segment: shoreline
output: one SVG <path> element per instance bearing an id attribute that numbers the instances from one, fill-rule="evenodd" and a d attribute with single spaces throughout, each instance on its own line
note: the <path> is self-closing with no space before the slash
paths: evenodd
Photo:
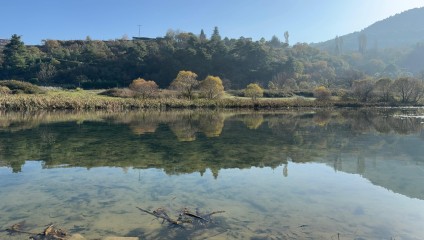
<path id="1" fill-rule="evenodd" d="M 211 99 L 196 99 L 192 100 L 175 98 L 161 98 L 151 99 L 129 98 L 112 97 L 85 93 L 81 94 L 77 92 L 64 93 L 55 94 L 32 94 L 0 95 L 0 110 L 24 111 L 41 110 L 130 110 L 155 109 L 159 110 L 174 109 L 239 109 L 262 110 L 275 110 L 293 108 L 355 108 L 390 107 L 422 107 L 422 105 L 408 105 L 384 103 L 367 103 L 351 101 L 318 101 L 301 97 L 272 99 L 274 98 L 263 98 L 255 100 L 237 97 L 233 98 Z"/>

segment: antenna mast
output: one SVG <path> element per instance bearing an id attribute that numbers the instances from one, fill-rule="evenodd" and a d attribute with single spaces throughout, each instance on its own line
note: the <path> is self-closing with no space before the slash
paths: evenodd
<path id="1" fill-rule="evenodd" d="M 138 37 L 142 36 L 140 35 L 141 31 L 141 26 L 143 25 L 137 25 L 139 29 L 138 36 Z"/>

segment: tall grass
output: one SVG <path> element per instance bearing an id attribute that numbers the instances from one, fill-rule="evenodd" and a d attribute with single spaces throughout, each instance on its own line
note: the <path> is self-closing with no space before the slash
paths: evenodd
<path id="1" fill-rule="evenodd" d="M 300 97 L 294 98 L 266 99 L 258 99 L 254 101 L 247 98 L 240 98 L 236 97 L 232 98 L 214 99 L 196 99 L 192 100 L 176 98 L 161 98 L 149 99 L 112 97 L 99 95 L 97 91 L 83 91 L 49 91 L 45 94 L 28 94 L 0 95 L 0 109 L 13 110 L 39 110 L 44 109 L 48 110 L 61 109 L 84 110 L 94 110 L 98 109 L 113 110 L 136 109 L 160 109 L 183 108 L 187 109 L 200 108 L 222 108 L 245 109 L 280 109 L 294 107 L 324 107 L 333 106 L 334 102 L 319 102 Z"/>

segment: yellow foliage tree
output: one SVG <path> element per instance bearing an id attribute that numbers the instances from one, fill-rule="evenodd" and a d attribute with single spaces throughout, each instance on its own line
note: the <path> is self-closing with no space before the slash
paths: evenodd
<path id="1" fill-rule="evenodd" d="M 244 91 L 244 95 L 253 99 L 254 100 L 256 100 L 256 98 L 264 96 L 263 95 L 263 90 L 258 84 L 252 83 L 248 85 Z"/>
<path id="2" fill-rule="evenodd" d="M 318 86 L 320 87 L 316 87 L 313 91 L 313 94 L 315 98 L 319 101 L 322 101 L 329 100 L 331 96 L 331 91 L 324 86 Z"/>
<path id="3" fill-rule="evenodd" d="M 224 91 L 224 87 L 222 81 L 219 77 L 213 76 L 207 76 L 200 84 L 200 90 L 202 94 L 203 95 L 207 98 L 212 99 L 216 98 L 222 95 Z"/>
<path id="4" fill-rule="evenodd" d="M 170 85 L 170 88 L 179 91 L 185 96 L 190 99 L 193 97 L 193 93 L 196 87 L 198 86 L 199 82 L 196 78 L 197 78 L 197 74 L 193 72 L 189 71 L 179 71 L 178 75 L 177 76 Z"/>
<path id="5" fill-rule="evenodd" d="M 158 85 L 153 81 L 145 80 L 141 78 L 139 78 L 134 80 L 133 80 L 131 84 L 129 86 L 130 89 L 138 93 L 144 99 L 150 97 L 152 97 L 157 93 L 158 89 Z"/>

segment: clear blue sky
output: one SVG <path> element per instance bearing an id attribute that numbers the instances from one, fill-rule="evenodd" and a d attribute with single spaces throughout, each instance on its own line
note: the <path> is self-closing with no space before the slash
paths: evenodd
<path id="1" fill-rule="evenodd" d="M 138 35 L 138 24 L 142 25 L 141 30 L 141 36 L 153 37 L 164 36 L 168 29 L 179 30 L 198 34 L 202 28 L 209 37 L 214 27 L 218 26 L 222 37 L 238 38 L 242 36 L 257 39 L 263 38 L 270 39 L 274 34 L 283 40 L 284 31 L 289 31 L 290 37 L 290 43 L 303 42 L 319 42 L 362 29 L 377 21 L 409 9 L 424 6 L 424 0 L 211 0 L 207 1 L 203 0 L 0 0 L 0 38 L 8 38 L 15 33 L 22 36 L 23 41 L 27 44 L 40 44 L 42 39 L 84 39 L 87 35 L 94 39 L 117 39 L 126 34 L 130 37 Z"/>

